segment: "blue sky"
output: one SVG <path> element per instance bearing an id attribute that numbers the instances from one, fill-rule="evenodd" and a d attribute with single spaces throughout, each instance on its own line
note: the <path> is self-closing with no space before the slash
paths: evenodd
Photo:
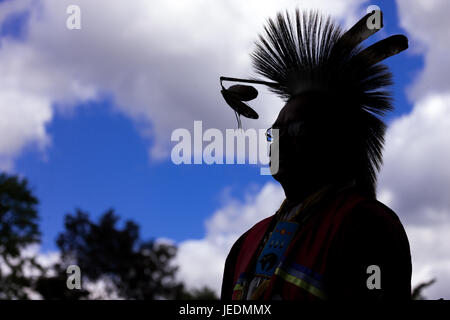
<path id="1" fill-rule="evenodd" d="M 250 186 L 258 191 L 272 177 L 260 176 L 257 167 L 248 165 L 175 165 L 168 159 L 162 161 L 149 159 L 147 148 L 152 141 L 141 136 L 132 122 L 114 109 L 114 98 L 104 98 L 99 101 L 84 103 L 69 113 L 57 113 L 46 129 L 52 138 L 51 146 L 43 153 L 32 147 L 27 148 L 16 161 L 15 170 L 27 178 L 40 201 L 41 229 L 43 233 L 43 251 L 56 249 L 54 240 L 63 227 L 63 216 L 78 207 L 97 217 L 109 208 L 114 208 L 123 219 L 132 219 L 141 225 L 142 237 L 147 238 L 168 238 L 179 241 L 204 237 L 204 221 L 229 197 L 243 200 L 245 190 Z M 396 110 L 387 117 L 388 121 L 412 110 L 404 90 L 422 64 L 422 57 L 402 53 L 401 57 L 393 57 L 387 63 L 393 72 L 395 81 L 394 92 Z M 2 26 L 2 36 L 24 38 L 28 14 L 24 11 L 11 15 Z M 391 1 L 378 1 L 373 3 L 381 7 L 384 12 L 384 32 L 391 34 L 405 32 L 398 27 L 396 4 Z M 214 107 L 228 108 L 223 104 Z M 230 111 L 229 117 L 235 117 Z M 218 87 L 216 94 L 220 95 Z"/>
<path id="2" fill-rule="evenodd" d="M 70 116 L 58 115 L 47 129 L 53 138 L 52 145 L 46 153 L 44 161 L 40 152 L 29 151 L 17 160 L 17 171 L 28 178 L 41 202 L 40 209 L 42 219 L 43 241 L 44 249 L 55 249 L 53 240 L 62 227 L 62 218 L 65 213 L 74 211 L 74 208 L 81 208 L 96 216 L 113 207 L 123 218 L 136 220 L 142 227 L 142 236 L 147 237 L 167 237 L 176 241 L 203 236 L 204 230 L 203 222 L 222 202 L 224 189 L 231 187 L 229 196 L 240 197 L 240 188 L 247 187 L 251 184 L 262 185 L 272 177 L 259 176 L 257 167 L 244 165 L 175 165 L 170 161 L 149 161 L 146 142 L 139 136 L 133 124 L 127 119 L 111 110 L 111 101 L 104 101 L 99 104 L 83 106 Z"/>

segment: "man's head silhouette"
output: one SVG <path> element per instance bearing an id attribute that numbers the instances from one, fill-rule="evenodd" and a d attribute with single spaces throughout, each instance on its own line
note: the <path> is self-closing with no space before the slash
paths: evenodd
<path id="1" fill-rule="evenodd" d="M 279 169 L 273 177 L 283 185 L 288 199 L 295 193 L 300 198 L 325 184 L 354 181 L 362 190 L 370 194 L 375 194 L 376 176 L 382 161 L 385 125 L 381 118 L 391 108 L 391 94 L 386 87 L 391 84 L 391 73 L 381 61 L 407 48 L 407 38 L 401 35 L 394 35 L 365 48 L 359 44 L 378 30 L 369 28 L 367 22 L 373 13 L 368 14 L 345 33 L 328 17 L 324 17 L 315 11 L 301 13 L 298 9 L 294 17 L 280 12 L 275 19 L 269 19 L 264 33 L 259 36 L 255 50 L 251 55 L 254 68 L 258 74 L 272 81 L 248 80 L 244 81 L 266 85 L 286 102 L 271 129 L 279 129 L 279 139 L 274 139 L 272 147 L 279 147 Z M 238 117 L 242 115 L 257 118 L 257 114 L 244 102 L 256 98 L 257 94 L 253 94 L 251 99 L 244 100 L 242 92 L 253 87 L 233 86 L 228 90 L 222 85 L 222 93 Z M 295 190 L 290 191 L 290 185 L 296 185 Z"/>

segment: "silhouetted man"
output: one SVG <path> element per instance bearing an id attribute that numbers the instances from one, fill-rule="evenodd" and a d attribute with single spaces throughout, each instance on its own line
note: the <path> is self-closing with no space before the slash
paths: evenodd
<path id="1" fill-rule="evenodd" d="M 381 165 L 385 126 L 380 117 L 392 107 L 386 86 L 391 84 L 391 74 L 381 61 L 407 48 L 407 39 L 400 35 L 392 36 L 365 49 L 361 48 L 360 43 L 378 30 L 367 27 L 370 13 L 344 34 L 338 26 L 314 12 L 301 14 L 297 9 L 295 18 L 279 13 L 275 21 L 269 20 L 265 35 L 260 37 L 256 50 L 252 55 L 254 66 L 259 74 L 273 81 L 246 80 L 242 81 L 264 84 L 287 101 L 267 134 L 271 147 L 279 149 L 279 159 L 271 158 L 272 162 L 279 161 L 279 170 L 272 175 L 283 187 L 286 199 L 275 214 L 259 222 L 239 238 L 231 249 L 225 264 L 221 298 L 241 300 L 258 299 L 411 299 L 411 257 L 407 236 L 401 223 L 394 212 L 375 198 L 376 176 Z M 222 86 L 222 95 L 239 116 L 253 115 L 242 102 L 252 99 L 250 87 L 243 86 L 226 89 Z"/>

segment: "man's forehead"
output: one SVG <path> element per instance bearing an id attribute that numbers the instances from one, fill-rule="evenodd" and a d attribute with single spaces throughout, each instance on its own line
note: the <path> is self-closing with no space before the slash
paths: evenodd
<path id="1" fill-rule="evenodd" d="M 274 124 L 275 125 L 280 125 L 297 121 L 302 120 L 304 121 L 311 113 L 312 109 L 317 101 L 313 95 L 299 95 L 290 99 L 281 110 Z"/>

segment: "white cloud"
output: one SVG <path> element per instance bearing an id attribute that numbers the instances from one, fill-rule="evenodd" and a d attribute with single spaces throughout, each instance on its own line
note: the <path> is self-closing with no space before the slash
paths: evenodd
<path id="1" fill-rule="evenodd" d="M 448 231 L 450 227 L 450 202 L 448 195 L 450 188 L 450 135 L 448 129 L 450 125 L 450 94 L 433 94 L 421 99 L 415 104 L 411 113 L 393 121 L 387 133 L 384 157 L 384 165 L 379 178 L 379 198 L 385 201 L 400 217 L 405 226 L 410 241 L 413 264 L 413 285 L 436 278 L 437 282 L 424 291 L 427 298 L 433 299 L 444 298 L 449 299 L 450 295 L 447 286 L 450 276 L 450 254 L 448 242 Z"/>
<path id="2" fill-rule="evenodd" d="M 226 257 L 232 245 L 237 239 L 241 235 L 250 228 L 257 222 L 275 213 L 284 198 L 284 193 L 281 187 L 272 183 L 267 183 L 260 191 L 252 195 L 247 195 L 245 201 L 241 202 L 232 199 L 222 208 L 214 212 L 211 218 L 206 221 L 206 234 L 203 239 L 182 241 L 179 245 L 177 255 L 175 262 L 179 267 L 178 276 L 181 281 L 185 282 L 188 288 L 199 288 L 207 286 L 213 289 L 219 294 L 221 285 L 224 265 Z"/>
<path id="3" fill-rule="evenodd" d="M 450 60 L 448 54 L 450 40 L 449 33 L 450 23 L 447 17 L 450 7 L 448 1 L 437 0 L 429 1 L 413 1 L 397 0 L 400 24 L 407 32 L 410 39 L 411 51 L 424 55 L 424 66 L 408 91 L 414 105 L 411 113 L 395 120 L 388 131 L 384 156 L 384 165 L 379 181 L 379 193 L 399 215 L 405 225 L 410 240 L 413 262 L 413 283 L 426 281 L 436 277 L 438 281 L 425 291 L 425 295 L 431 299 L 450 298 L 447 285 L 450 280 L 450 256 L 447 236 L 450 225 L 450 202 L 448 196 L 450 189 L 450 134 L 448 130 L 450 126 L 450 87 L 447 80 L 450 69 Z"/>
<path id="4" fill-rule="evenodd" d="M 134 1 L 132 7 L 126 1 L 82 0 L 74 2 L 81 7 L 81 30 L 66 30 L 66 8 L 74 1 L 64 0 L 44 0 L 37 2 L 6 1 L 0 4 L 0 23 L 10 13 L 27 8 L 30 12 L 26 41 L 20 42 L 7 38 L 1 39 L 0 56 L 0 106 L 2 114 L 7 115 L 0 124 L 0 158 L 4 167 L 11 166 L 15 157 L 28 145 L 48 146 L 50 139 L 44 127 L 53 119 L 55 112 L 76 106 L 79 102 L 100 97 L 102 93 L 113 94 L 119 110 L 138 125 L 143 136 L 155 138 L 150 152 L 154 159 L 166 157 L 170 146 L 170 133 L 175 128 L 192 126 L 193 120 L 203 119 L 205 126 L 221 128 L 235 126 L 233 115 L 223 101 L 219 93 L 218 76 L 223 75 L 248 77 L 250 73 L 249 52 L 266 18 L 281 9 L 298 6 L 317 7 L 337 17 L 343 17 L 347 25 L 361 15 L 356 13 L 362 1 L 345 1 L 338 4 L 334 1 L 305 1 L 300 4 L 295 0 L 273 1 L 212 1 L 202 0 L 178 1 L 174 0 Z M 264 126 L 274 119 L 279 101 L 273 97 L 257 103 L 257 107 L 264 119 Z"/>
<path id="5" fill-rule="evenodd" d="M 423 99 L 416 103 L 412 112 L 394 121 L 388 131 L 384 156 L 384 166 L 379 180 L 380 184 L 379 188 L 381 192 L 390 194 L 390 206 L 396 210 L 407 223 L 415 224 L 435 222 L 450 217 L 450 201 L 448 194 L 450 187 L 450 135 L 448 129 L 450 125 L 450 95 L 433 95 Z"/>
<path id="6" fill-rule="evenodd" d="M 44 93 L 28 88 L 31 90 L 24 90 L 22 86 L 26 86 L 26 80 L 21 78 L 26 75 L 24 68 L 23 62 L 31 54 L 25 50 L 18 49 L 19 46 L 6 40 L 1 42 L 3 47 L 0 50 L 0 74 L 3 74 L 0 78 L 0 111 L 1 115 L 0 122 L 0 169 L 10 169 L 13 165 L 12 161 L 20 152 L 26 146 L 32 144 L 41 149 L 50 144 L 50 139 L 45 130 L 45 126 L 52 118 L 51 102 L 48 96 Z"/>
<path id="7" fill-rule="evenodd" d="M 410 0 L 397 0 L 399 15 L 399 23 L 407 31 L 410 38 L 411 50 L 424 55 L 424 67 L 415 81 L 409 92 L 410 96 L 416 100 L 429 94 L 433 94 L 450 91 L 450 86 L 448 79 L 448 74 L 450 74 L 450 55 L 448 55 L 450 39 L 450 21 L 448 17 L 450 10 L 450 2 L 446 0 L 434 0 L 430 1 Z"/>
<path id="8" fill-rule="evenodd" d="M 448 245 L 450 238 L 448 230 L 450 230 L 450 218 L 447 221 L 431 227 L 426 227 L 418 225 L 406 227 L 408 232 L 411 247 L 413 264 L 413 285 L 420 283 L 426 282 L 432 279 L 436 279 L 436 282 L 424 290 L 424 296 L 429 299 L 450 299 L 450 293 L 448 289 L 448 284 L 450 281 L 450 257 Z"/>

